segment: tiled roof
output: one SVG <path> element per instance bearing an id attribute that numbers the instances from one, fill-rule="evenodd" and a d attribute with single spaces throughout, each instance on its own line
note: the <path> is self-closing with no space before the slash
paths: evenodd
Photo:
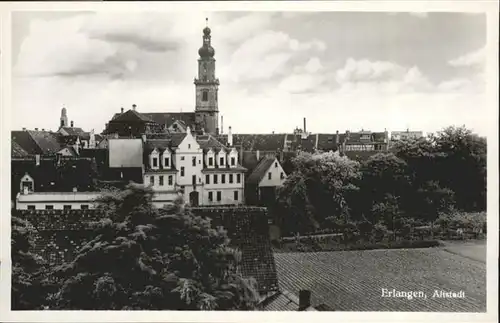
<path id="1" fill-rule="evenodd" d="M 30 155 L 15 141 L 12 141 L 11 150 L 11 157 L 21 157 Z"/>
<path id="2" fill-rule="evenodd" d="M 276 159 L 276 157 L 266 156 L 260 160 L 258 164 L 253 171 L 249 176 L 246 181 L 247 184 L 256 184 L 260 183 L 260 182 L 265 175 L 267 171 L 271 166 Z"/>
<path id="3" fill-rule="evenodd" d="M 233 146 L 240 146 L 246 151 L 252 150 L 271 151 L 278 151 L 284 149 L 285 139 L 285 134 L 233 134 Z M 223 134 L 225 135 L 220 135 L 216 138 L 225 144 L 227 144 L 227 134 Z"/>
<path id="4" fill-rule="evenodd" d="M 327 152 L 330 151 L 336 151 L 338 148 L 336 141 L 337 134 L 318 134 L 318 140 L 317 149 L 320 150 Z M 339 144 L 341 141 L 340 134 L 338 135 L 339 139 Z"/>
<path id="5" fill-rule="evenodd" d="M 172 149 L 178 147 L 181 142 L 183 141 L 187 134 L 185 133 L 170 133 L 172 134 L 165 135 L 163 139 L 149 139 L 149 137 L 146 141 L 145 147 L 145 151 L 148 153 L 155 149 L 155 148 L 160 150 L 163 151 L 168 148 Z"/>
<path id="6" fill-rule="evenodd" d="M 299 298 L 294 294 L 288 291 L 283 290 L 275 293 L 275 294 L 269 297 L 263 302 L 260 304 L 262 309 L 266 311 L 299 311 Z M 317 311 L 314 307 L 310 306 L 304 311 Z"/>
<path id="7" fill-rule="evenodd" d="M 352 311 L 449 312 L 486 312 L 486 267 L 484 263 L 451 253 L 441 247 L 418 249 L 399 249 L 321 252 L 274 253 L 279 279 L 280 288 L 297 294 L 301 290 L 311 290 L 311 305 L 325 304 L 335 311 Z M 410 302 L 407 298 L 381 297 L 381 288 L 410 291 L 422 291 L 428 294 L 429 299 L 415 297 Z M 464 291 L 466 299 L 451 301 L 446 298 L 434 298 L 429 300 L 435 290 Z"/>
<path id="8" fill-rule="evenodd" d="M 268 230 L 268 220 L 266 208 L 250 207 L 243 208 L 239 207 L 228 207 L 208 208 L 201 207 L 192 209 L 196 215 L 212 218 L 214 225 L 222 225 L 228 232 L 232 244 L 242 251 L 242 265 L 241 270 L 244 277 L 253 277 L 257 280 L 259 292 L 263 292 L 278 291 L 278 282 L 274 260 Z"/>
<path id="9" fill-rule="evenodd" d="M 85 132 L 82 128 L 76 127 L 62 127 L 61 129 L 65 131 L 69 136 L 82 136 L 86 133 Z"/>
<path id="10" fill-rule="evenodd" d="M 242 166 L 246 168 L 251 172 L 256 167 L 259 162 L 257 158 L 257 153 L 254 151 L 243 151 L 242 153 L 241 162 Z"/>
<path id="11" fill-rule="evenodd" d="M 134 110 L 131 109 L 123 113 L 115 114 L 112 119 L 112 121 L 117 122 L 141 121 L 146 122 L 151 122 L 152 120 L 147 116 Z"/>
<path id="12" fill-rule="evenodd" d="M 173 124 L 177 120 L 182 121 L 186 126 L 191 126 L 195 124 L 195 112 L 167 112 L 165 113 L 140 113 L 149 120 L 161 125 L 166 125 L 167 127 Z"/>
<path id="13" fill-rule="evenodd" d="M 38 167 L 34 158 L 11 159 L 11 186 L 13 197 L 20 191 L 20 180 L 26 173 L 34 179 L 34 192 L 45 192 L 49 191 L 62 192 L 71 192 L 75 186 L 80 191 L 89 191 L 93 190 L 93 180 L 97 177 L 95 165 L 91 159 L 87 158 L 62 157 L 58 158 L 41 158 Z"/>
<path id="14" fill-rule="evenodd" d="M 208 134 L 209 135 L 197 135 L 196 138 L 197 143 L 199 144 L 201 149 L 205 152 L 206 152 L 211 149 L 217 152 L 221 150 L 228 151 L 230 150 L 223 144 L 214 137 L 213 136 Z"/>
<path id="15" fill-rule="evenodd" d="M 43 155 L 49 155 L 54 154 L 62 148 L 58 141 L 56 134 L 46 131 L 26 130 L 24 131 L 12 131 L 11 136 L 12 142 L 16 142 L 19 146 L 29 154 L 32 155 L 38 154 Z"/>

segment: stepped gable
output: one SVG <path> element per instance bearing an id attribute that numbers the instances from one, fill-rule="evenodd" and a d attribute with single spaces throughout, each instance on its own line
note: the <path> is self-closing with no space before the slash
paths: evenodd
<path id="1" fill-rule="evenodd" d="M 254 277 L 258 284 L 258 290 L 262 293 L 270 292 L 278 290 L 278 281 L 274 259 L 268 229 L 268 224 L 267 209 L 258 207 L 202 207 L 190 208 L 194 214 L 204 217 L 211 218 L 214 226 L 221 225 L 226 229 L 233 245 L 241 251 L 242 255 L 242 262 L 241 271 L 244 277 Z"/>
<path id="2" fill-rule="evenodd" d="M 248 177 L 246 181 L 247 184 L 253 184 L 258 185 L 262 179 L 265 175 L 267 171 L 272 165 L 277 157 L 271 156 L 264 156 L 259 162 L 255 168 L 252 172 Z"/>

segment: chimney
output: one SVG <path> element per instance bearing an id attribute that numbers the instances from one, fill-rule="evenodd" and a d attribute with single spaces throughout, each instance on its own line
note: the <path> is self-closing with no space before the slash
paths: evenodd
<path id="1" fill-rule="evenodd" d="M 121 107 L 121 113 L 124 113 L 124 109 L 125 108 Z"/>
<path id="2" fill-rule="evenodd" d="M 256 153 L 256 157 L 258 162 L 260 159 L 260 150 L 257 150 Z"/>
<path id="3" fill-rule="evenodd" d="M 21 129 L 24 131 L 26 131 L 26 128 L 24 127 Z"/>
<path id="4" fill-rule="evenodd" d="M 232 133 L 231 126 L 229 126 L 228 131 L 227 143 L 229 147 L 232 147 L 233 146 L 233 142 Z"/>
<path id="5" fill-rule="evenodd" d="M 137 108 L 136 104 L 133 104 L 132 107 L 135 112 L 136 110 L 136 106 Z"/>
<path id="6" fill-rule="evenodd" d="M 74 122 L 72 120 L 70 124 L 71 128 L 75 127 L 74 126 Z"/>
<path id="7" fill-rule="evenodd" d="M 339 132 L 337 129 L 336 134 L 336 144 L 339 144 Z"/>
<path id="8" fill-rule="evenodd" d="M 219 128 L 217 127 L 215 133 L 217 137 L 219 134 Z"/>
<path id="9" fill-rule="evenodd" d="M 45 131 L 44 127 L 43 129 L 42 127 L 42 131 Z"/>
<path id="10" fill-rule="evenodd" d="M 34 128 L 35 131 L 38 131 L 38 128 Z"/>
<path id="11" fill-rule="evenodd" d="M 304 116 L 303 121 L 303 132 L 306 133 L 307 133 L 306 124 L 306 119 Z"/>
<path id="12" fill-rule="evenodd" d="M 221 114 L 221 125 L 220 134 L 223 134 L 223 117 Z"/>
<path id="13" fill-rule="evenodd" d="M 299 311 L 302 311 L 306 309 L 311 306 L 311 291 L 309 290 L 300 290 L 299 293 Z"/>
<path id="14" fill-rule="evenodd" d="M 36 166 L 39 166 L 40 164 L 40 155 L 38 154 L 36 155 L 35 156 Z"/>

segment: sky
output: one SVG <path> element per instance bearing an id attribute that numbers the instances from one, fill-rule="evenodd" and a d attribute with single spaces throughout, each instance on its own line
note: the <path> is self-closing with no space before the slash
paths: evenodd
<path id="1" fill-rule="evenodd" d="M 219 95 L 219 110 L 224 119 L 224 133 L 230 125 L 234 133 L 290 133 L 307 118 L 307 131 L 315 133 L 330 133 L 361 130 L 382 131 L 419 130 L 430 133 L 451 125 L 464 125 L 480 134 L 485 134 L 485 74 L 486 18 L 485 14 L 455 13 L 318 12 L 203 12 L 175 13 L 153 12 L 142 13 L 78 12 L 14 12 L 12 18 L 12 129 L 41 128 L 57 130 L 62 107 L 66 107 L 69 120 L 88 131 L 102 132 L 105 125 L 122 106 L 126 111 L 136 104 L 138 112 L 189 112 L 195 109 L 195 89 L 193 80 L 197 73 L 198 48 L 202 45 L 202 30 L 207 16 L 212 33 L 212 45 L 215 49 L 216 75 L 220 80 Z"/>

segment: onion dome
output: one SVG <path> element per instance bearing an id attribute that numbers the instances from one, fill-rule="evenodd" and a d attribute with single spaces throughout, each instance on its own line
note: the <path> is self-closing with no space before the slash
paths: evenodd
<path id="1" fill-rule="evenodd" d="M 203 31 L 204 35 L 206 36 L 210 35 L 211 31 L 211 30 L 208 26 L 204 28 Z"/>
<path id="2" fill-rule="evenodd" d="M 209 58 L 214 57 L 215 53 L 215 51 L 213 47 L 209 45 L 205 45 L 201 47 L 198 52 L 200 57 L 205 58 Z"/>

